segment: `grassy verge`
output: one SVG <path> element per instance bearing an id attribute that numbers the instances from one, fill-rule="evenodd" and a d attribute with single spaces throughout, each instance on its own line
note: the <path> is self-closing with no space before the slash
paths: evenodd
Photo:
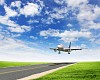
<path id="1" fill-rule="evenodd" d="M 0 61 L 0 68 L 6 67 L 19 66 L 26 66 L 33 65 L 42 64 L 46 64 L 46 62 L 12 62 Z"/>
<path id="2" fill-rule="evenodd" d="M 40 78 L 34 80 L 100 80 L 100 62 L 81 62 L 79 63 L 78 63 L 74 65 L 64 68 L 53 73 L 47 75 Z"/>

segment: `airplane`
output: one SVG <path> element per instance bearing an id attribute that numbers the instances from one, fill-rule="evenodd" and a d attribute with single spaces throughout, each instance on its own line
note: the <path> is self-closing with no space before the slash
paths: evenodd
<path id="1" fill-rule="evenodd" d="M 68 48 L 64 48 L 62 44 L 60 44 L 56 47 L 58 48 L 50 48 L 50 49 L 55 51 L 53 52 L 57 52 L 58 50 L 58 54 L 61 54 L 61 51 L 66 52 L 68 52 L 69 55 L 71 51 L 76 50 L 83 50 L 80 48 L 81 49 L 77 49 L 73 48 L 72 50 L 71 45 L 71 41 Z"/>

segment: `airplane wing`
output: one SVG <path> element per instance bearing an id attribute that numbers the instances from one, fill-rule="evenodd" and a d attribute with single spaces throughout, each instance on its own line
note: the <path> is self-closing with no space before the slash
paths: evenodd
<path id="1" fill-rule="evenodd" d="M 55 48 L 50 48 L 50 49 L 55 51 L 55 52 L 59 49 Z"/>
<path id="2" fill-rule="evenodd" d="M 72 50 L 83 50 L 81 49 L 69 49 Z"/>
<path id="3" fill-rule="evenodd" d="M 58 50 L 55 48 L 49 48 L 52 50 Z"/>

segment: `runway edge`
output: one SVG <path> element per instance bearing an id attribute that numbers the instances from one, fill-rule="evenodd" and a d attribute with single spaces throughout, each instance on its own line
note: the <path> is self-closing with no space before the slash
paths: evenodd
<path id="1" fill-rule="evenodd" d="M 69 66 L 76 64 L 77 63 L 72 63 L 74 64 L 67 65 L 57 68 L 50 70 L 39 73 L 28 76 L 20 79 L 16 79 L 19 80 L 30 80 L 39 78 L 46 75 L 56 71 Z"/>

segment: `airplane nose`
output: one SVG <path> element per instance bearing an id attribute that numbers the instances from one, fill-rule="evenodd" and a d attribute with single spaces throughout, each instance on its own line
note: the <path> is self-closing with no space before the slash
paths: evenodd
<path id="1" fill-rule="evenodd" d="M 63 46 L 64 45 L 60 44 L 56 47 L 61 48 L 63 48 Z"/>

